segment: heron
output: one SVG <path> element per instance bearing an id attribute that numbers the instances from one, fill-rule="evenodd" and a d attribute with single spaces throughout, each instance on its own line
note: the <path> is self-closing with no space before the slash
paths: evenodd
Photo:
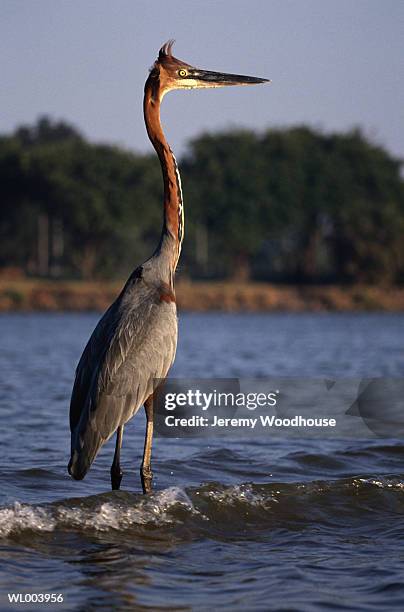
<path id="1" fill-rule="evenodd" d="M 265 83 L 268 79 L 209 71 L 196 68 L 172 55 L 173 40 L 162 46 L 145 83 L 143 109 L 147 133 L 160 161 L 164 186 L 162 231 L 158 245 L 152 256 L 133 271 L 117 298 L 106 311 L 96 326 L 77 365 L 70 406 L 71 454 L 67 472 L 77 481 L 84 478 L 102 445 L 116 433 L 115 451 L 110 472 L 112 490 L 119 490 L 123 474 L 120 465 L 120 455 L 124 426 L 144 405 L 146 415 L 146 430 L 140 474 L 143 493 L 150 493 L 152 489 L 151 457 L 153 433 L 153 397 L 156 382 L 165 379 L 175 359 L 178 331 L 174 278 L 181 251 L 184 235 L 184 210 L 180 175 L 175 157 L 164 135 L 160 119 L 160 105 L 165 94 L 172 90 L 185 90 Z"/>

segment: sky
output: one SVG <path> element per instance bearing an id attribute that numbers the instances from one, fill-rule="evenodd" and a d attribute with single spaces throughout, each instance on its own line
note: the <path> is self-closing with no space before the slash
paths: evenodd
<path id="1" fill-rule="evenodd" d="M 236 128 L 262 130 L 305 123 L 326 131 L 347 130 L 360 125 L 367 136 L 390 150 L 394 155 L 404 158 L 404 2 L 399 0 L 51 0 L 0 0 L 0 133 L 9 133 L 22 123 L 32 123 L 42 114 L 71 122 L 92 141 L 114 143 L 139 152 L 152 151 L 143 125 L 142 102 L 144 81 L 162 43 L 171 38 L 175 39 L 174 55 L 195 67 L 271 78 L 271 85 L 169 93 L 162 104 L 162 120 L 170 143 L 177 154 L 184 153 L 188 142 L 202 132 Z"/>

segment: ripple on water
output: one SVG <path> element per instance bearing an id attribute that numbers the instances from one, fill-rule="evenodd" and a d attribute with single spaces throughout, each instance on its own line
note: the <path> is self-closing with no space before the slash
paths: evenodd
<path id="1" fill-rule="evenodd" d="M 0 509 L 0 537 L 12 537 L 24 534 L 71 530 L 87 533 L 131 530 L 139 535 L 147 533 L 147 529 L 159 530 L 159 535 L 169 537 L 174 528 L 178 536 L 178 526 L 193 531 L 195 535 L 233 538 L 242 533 L 258 540 L 264 530 L 281 528 L 287 530 L 306 529 L 314 526 L 318 529 L 332 525 L 346 529 L 349 516 L 351 531 L 368 527 L 364 516 L 371 514 L 374 530 L 382 526 L 387 517 L 404 511 L 404 481 L 398 477 L 379 477 L 369 476 L 331 481 L 320 481 L 296 483 L 286 483 L 225 485 L 213 482 L 187 488 L 171 487 L 147 496 L 122 492 L 113 492 L 82 498 L 72 498 L 49 504 L 33 505 L 16 502 Z"/>

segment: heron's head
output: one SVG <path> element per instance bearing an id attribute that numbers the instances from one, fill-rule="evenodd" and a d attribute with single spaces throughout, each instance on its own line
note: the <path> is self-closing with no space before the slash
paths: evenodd
<path id="1" fill-rule="evenodd" d="M 160 99 L 170 90 L 181 89 L 213 88 L 236 85 L 250 85 L 268 82 L 270 80 L 262 78 L 217 72 L 196 68 L 183 61 L 176 58 L 172 55 L 172 48 L 174 41 L 170 40 L 160 49 L 158 57 L 150 72 L 148 82 L 151 82 L 154 92 Z"/>

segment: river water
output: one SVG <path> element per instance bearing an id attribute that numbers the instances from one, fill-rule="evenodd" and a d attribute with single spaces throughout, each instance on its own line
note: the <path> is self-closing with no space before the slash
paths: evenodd
<path id="1" fill-rule="evenodd" d="M 153 462 L 155 492 L 149 497 L 141 496 L 138 470 L 143 446 L 144 418 L 140 412 L 125 429 L 122 456 L 124 476 L 121 492 L 110 492 L 109 470 L 114 448 L 113 440 L 105 445 L 84 481 L 74 483 L 65 471 L 69 452 L 68 405 L 76 361 L 99 315 L 93 314 L 7 314 L 0 316 L 0 413 L 1 435 L 0 480 L 0 609 L 145 610 L 281 610 L 285 611 L 360 610 L 404 610 L 404 443 L 393 439 L 345 440 L 193 438 L 155 440 Z M 353 377 L 402 376 L 404 369 L 404 315 L 374 314 L 207 314 L 181 314 L 179 348 L 172 374 L 178 377 Z M 62 594 L 63 604 L 8 604 L 8 593 Z"/>

